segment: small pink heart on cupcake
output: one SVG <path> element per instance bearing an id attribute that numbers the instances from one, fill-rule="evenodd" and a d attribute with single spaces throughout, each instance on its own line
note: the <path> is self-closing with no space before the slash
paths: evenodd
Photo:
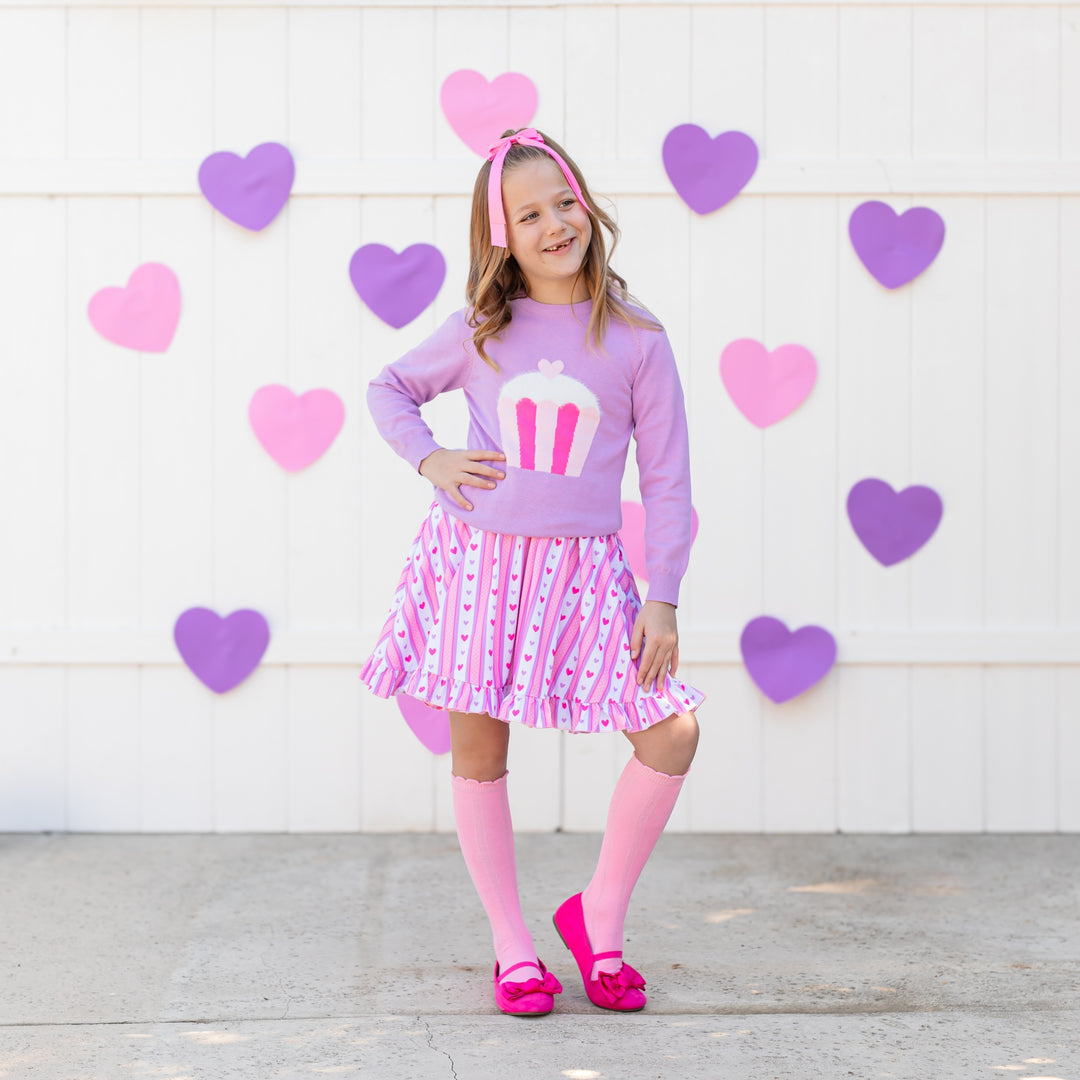
<path id="1" fill-rule="evenodd" d="M 538 363 L 538 369 L 541 374 L 548 378 L 553 378 L 560 374 L 563 370 L 564 366 L 563 362 L 559 360 L 552 362 L 545 359 L 540 359 Z"/>

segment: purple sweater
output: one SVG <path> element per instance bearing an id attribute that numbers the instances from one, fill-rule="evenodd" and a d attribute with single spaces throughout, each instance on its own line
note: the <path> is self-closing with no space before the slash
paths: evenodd
<path id="1" fill-rule="evenodd" d="M 477 355 L 463 309 L 453 314 L 431 337 L 387 367 L 369 384 L 368 404 L 379 430 L 391 447 L 415 468 L 439 446 L 421 416 L 420 406 L 446 391 L 464 389 L 470 416 L 468 448 L 501 450 L 506 456 L 506 478 L 493 489 L 463 488 L 474 509 L 467 512 L 440 490 L 436 497 L 446 511 L 486 531 L 529 536 L 590 536 L 616 533 L 621 527 L 621 485 L 630 435 L 634 435 L 646 524 L 645 540 L 650 599 L 676 604 L 689 553 L 691 516 L 688 440 L 682 392 L 667 334 L 610 320 L 603 354 L 589 349 L 585 333 L 592 302 L 549 306 L 523 297 L 512 302 L 512 321 L 499 338 L 487 341 L 486 351 L 500 366 L 497 372 Z"/>

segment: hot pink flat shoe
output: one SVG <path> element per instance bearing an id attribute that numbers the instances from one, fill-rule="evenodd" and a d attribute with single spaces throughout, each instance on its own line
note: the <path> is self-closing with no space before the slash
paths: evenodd
<path id="1" fill-rule="evenodd" d="M 526 961 L 513 965 L 505 971 L 506 975 L 521 967 L 538 967 L 543 975 L 542 979 L 532 978 L 522 982 L 500 982 L 500 970 L 497 962 L 494 971 L 494 994 L 497 1007 L 504 1013 L 512 1015 L 535 1016 L 546 1015 L 552 1011 L 554 1002 L 553 996 L 562 992 L 562 987 L 557 978 L 548 972 L 543 963 L 538 960 L 534 962 Z"/>
<path id="2" fill-rule="evenodd" d="M 555 928 L 577 963 L 589 1000 L 598 1007 L 615 1011 L 640 1011 L 648 1000 L 644 993 L 645 981 L 637 971 L 624 962 L 617 973 L 600 972 L 596 981 L 590 978 L 596 960 L 622 957 L 621 951 L 616 951 L 593 954 L 585 926 L 580 893 L 571 897 L 560 906 L 553 918 Z"/>

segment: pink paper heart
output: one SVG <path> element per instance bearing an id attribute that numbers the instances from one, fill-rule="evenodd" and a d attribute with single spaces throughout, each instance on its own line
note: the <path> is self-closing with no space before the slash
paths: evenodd
<path id="1" fill-rule="evenodd" d="M 165 352 L 171 343 L 177 326 L 180 312 L 180 291 L 178 279 L 171 269 L 161 263 L 144 263 L 132 272 L 125 287 L 106 287 L 95 293 L 88 303 L 89 322 L 99 334 L 113 343 L 141 352 Z"/>
<path id="2" fill-rule="evenodd" d="M 421 701 L 404 694 L 398 694 L 395 698 L 402 716 L 409 727 L 426 749 L 437 755 L 446 754 L 450 749 L 449 714 L 446 710 L 434 708 Z"/>
<path id="3" fill-rule="evenodd" d="M 298 396 L 285 386 L 269 385 L 261 388 L 253 395 L 249 407 L 249 419 L 256 436 L 269 455 L 286 471 L 294 472 L 309 466 L 325 453 L 340 431 L 344 421 L 344 406 L 340 398 L 330 390 L 315 389 Z"/>
<path id="4" fill-rule="evenodd" d="M 440 100 L 444 115 L 456 134 L 477 154 L 486 157 L 489 149 L 501 136 L 503 131 L 528 126 L 536 112 L 538 96 L 534 83 L 527 76 L 513 72 L 501 74 L 490 82 L 476 70 L 462 69 L 451 73 L 441 85 Z"/>
<path id="5" fill-rule="evenodd" d="M 813 355 L 803 346 L 792 344 L 783 345 L 770 352 L 758 341 L 747 338 L 731 342 L 723 351 L 720 361 L 720 375 L 727 392 L 738 409 L 757 427 L 764 428 L 786 417 L 805 400 L 815 384 L 817 369 Z"/>
<path id="6" fill-rule="evenodd" d="M 618 533 L 634 576 L 646 582 L 649 581 L 645 556 L 645 511 L 641 502 L 625 500 L 621 504 L 623 525 Z M 699 521 L 696 509 L 691 507 L 691 545 L 698 533 Z"/>

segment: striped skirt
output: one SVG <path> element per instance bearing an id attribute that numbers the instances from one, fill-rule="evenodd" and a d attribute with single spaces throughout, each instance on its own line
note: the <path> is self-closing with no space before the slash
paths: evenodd
<path id="1" fill-rule="evenodd" d="M 411 547 L 378 643 L 359 675 L 372 692 L 386 698 L 402 692 L 437 708 L 490 715 L 507 722 L 578 732 L 617 730 L 638 731 L 669 716 L 697 708 L 704 695 L 669 675 L 660 690 L 638 687 L 636 662 L 630 656 L 631 634 L 641 603 L 630 567 L 617 535 L 565 538 L 510 536 L 476 529 L 434 504 Z"/>

